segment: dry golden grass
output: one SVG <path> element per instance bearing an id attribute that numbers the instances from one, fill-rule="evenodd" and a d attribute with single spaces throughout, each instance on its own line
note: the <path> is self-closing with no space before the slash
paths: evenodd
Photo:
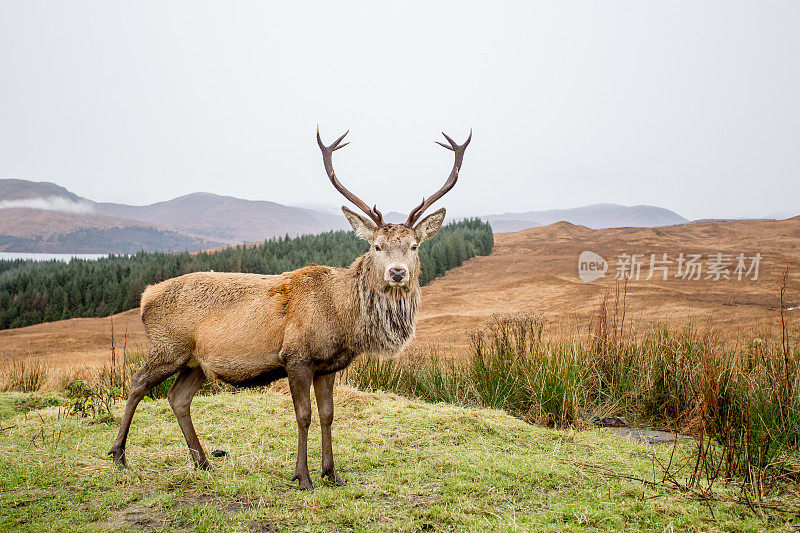
<path id="1" fill-rule="evenodd" d="M 97 366 L 108 362 L 111 338 L 111 323 L 113 318 L 116 344 L 121 348 L 125 345 L 129 348 L 133 348 L 144 343 L 145 337 L 137 308 L 111 317 L 103 318 L 77 318 L 21 328 L 0 331 L 0 365 L 19 359 L 44 360 L 51 369 L 85 366 Z"/>
<path id="2" fill-rule="evenodd" d="M 494 314 L 533 311 L 548 317 L 548 332 L 561 337 L 587 333 L 590 322 L 607 293 L 616 289 L 614 262 L 620 253 L 660 254 L 666 252 L 673 261 L 679 253 L 761 253 L 763 257 L 758 281 L 653 279 L 646 281 L 647 269 L 642 269 L 642 280 L 628 283 L 626 303 L 626 321 L 642 328 L 656 323 L 711 325 L 726 336 L 778 335 L 779 330 L 779 283 L 786 265 L 790 267 L 787 294 L 788 304 L 798 306 L 800 278 L 800 217 L 784 221 L 744 221 L 700 223 L 658 228 L 625 228 L 593 230 L 563 222 L 519 232 L 495 235 L 496 246 L 492 255 L 472 259 L 460 267 L 452 270 L 423 290 L 423 302 L 417 333 L 417 345 L 424 348 L 433 343 L 458 352 L 467 345 L 469 329 L 484 323 Z M 605 278 L 591 283 L 582 283 L 577 274 L 578 255 L 586 249 L 598 253 L 611 263 Z M 800 321 L 790 320 L 791 334 L 797 334 Z"/>

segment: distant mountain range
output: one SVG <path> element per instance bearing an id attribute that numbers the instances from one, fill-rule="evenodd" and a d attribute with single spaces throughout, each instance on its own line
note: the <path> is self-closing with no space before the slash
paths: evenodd
<path id="1" fill-rule="evenodd" d="M 689 222 L 689 220 L 668 209 L 646 205 L 628 206 L 606 203 L 601 203 L 577 208 L 488 215 L 480 217 L 490 222 L 495 232 L 512 232 L 534 227 L 544 226 L 560 221 L 564 221 L 594 229 L 601 229 L 617 227 L 652 227 L 682 224 Z"/>
<path id="2" fill-rule="evenodd" d="M 0 179 L 0 251 L 70 253 L 133 253 L 140 250 L 155 251 L 193 251 L 233 244 L 261 241 L 286 234 L 293 236 L 350 228 L 344 217 L 265 201 L 251 201 L 205 193 L 194 193 L 171 200 L 143 206 L 96 202 L 79 196 L 56 184 L 15 179 Z"/>
<path id="3" fill-rule="evenodd" d="M 144 206 L 95 202 L 77 195 L 54 183 L 0 178 L 0 251 L 16 252 L 87 253 L 133 253 L 139 251 L 193 251 L 248 242 L 260 242 L 276 236 L 310 234 L 350 228 L 343 216 L 314 209 L 288 206 L 268 201 L 254 201 L 200 192 Z M 649 227 L 685 224 L 687 219 L 668 209 L 648 205 L 628 206 L 605 203 L 575 208 L 486 215 L 479 217 L 490 222 L 495 232 L 511 232 L 564 221 L 594 229 L 617 227 Z M 405 221 L 406 214 L 390 212 L 385 215 L 385 221 L 397 223 Z"/>
<path id="4" fill-rule="evenodd" d="M 560 221 L 564 221 L 594 229 L 601 229 L 617 227 L 652 227 L 682 224 L 689 222 L 689 220 L 668 209 L 652 206 L 642 205 L 630 207 L 611 203 L 604 203 L 568 209 L 482 215 L 478 217 L 490 223 L 495 233 L 513 232 L 536 227 L 544 226 Z M 402 223 L 407 219 L 405 214 L 390 212 L 383 217 L 387 222 Z"/>
<path id="5" fill-rule="evenodd" d="M 230 243 L 259 242 L 269 238 L 287 235 L 315 234 L 334 229 L 350 229 L 349 225 L 344 217 L 267 201 L 254 201 L 200 192 L 145 206 L 133 206 L 122 204 L 100 203 L 94 205 L 96 212 L 129 219 L 145 221 L 159 226 L 173 228 L 187 233 Z"/>

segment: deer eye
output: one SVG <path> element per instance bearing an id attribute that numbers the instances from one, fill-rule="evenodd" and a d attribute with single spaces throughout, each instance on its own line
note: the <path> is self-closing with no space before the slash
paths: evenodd
<path id="1" fill-rule="evenodd" d="M 376 251 L 381 251 L 381 247 L 380 246 L 376 244 L 374 247 Z"/>
<path id="2" fill-rule="evenodd" d="M 418 246 L 417 244 L 413 244 L 411 247 L 411 250 L 417 250 Z"/>

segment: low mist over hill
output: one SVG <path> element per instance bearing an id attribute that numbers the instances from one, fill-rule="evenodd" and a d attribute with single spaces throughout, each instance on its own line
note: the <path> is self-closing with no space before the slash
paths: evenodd
<path id="1" fill-rule="evenodd" d="M 53 199 L 57 198 L 76 203 L 86 202 L 86 200 L 62 187 L 50 182 L 39 182 L 17 179 L 0 179 L 0 207 L 4 203 L 24 200 L 47 199 Z"/>
<path id="2" fill-rule="evenodd" d="M 560 209 L 541 211 L 532 211 L 521 213 L 508 213 L 493 215 L 487 215 L 481 218 L 490 222 L 495 232 L 509 232 L 547 225 L 560 221 L 564 221 L 594 229 L 600 229 L 620 227 L 649 227 L 666 226 L 687 223 L 689 220 L 668 209 L 648 205 L 626 206 L 608 203 L 604 203 L 568 209 Z"/>
<path id="3" fill-rule="evenodd" d="M 152 251 L 192 251 L 245 242 L 259 242 L 275 237 L 289 235 L 315 234 L 330 230 L 350 229 L 344 217 L 265 201 L 252 201 L 205 193 L 194 193 L 171 200 L 144 206 L 96 202 L 79 196 L 56 184 L 15 179 L 1 179 L 0 187 L 0 251 L 16 252 L 111 253 L 129 253 L 141 250 Z"/>

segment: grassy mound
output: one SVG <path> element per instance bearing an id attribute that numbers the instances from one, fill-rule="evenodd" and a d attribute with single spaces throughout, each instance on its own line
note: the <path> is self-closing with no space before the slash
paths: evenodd
<path id="1" fill-rule="evenodd" d="M 340 386 L 335 397 L 334 450 L 339 472 L 350 483 L 344 489 L 325 486 L 319 482 L 319 425 L 312 422 L 309 461 L 319 488 L 312 493 L 300 493 L 290 481 L 295 463 L 296 429 L 290 396 L 276 391 L 247 391 L 198 397 L 193 404 L 194 421 L 206 450 L 223 449 L 230 455 L 214 460 L 215 470 L 209 473 L 193 470 L 180 430 L 165 399 L 140 404 L 128 443 L 129 470 L 116 471 L 105 455 L 117 430 L 117 423 L 92 423 L 89 419 L 66 415 L 64 407 L 49 407 L 0 419 L 0 530 L 169 530 L 184 528 L 202 530 L 322 530 L 517 529 L 582 530 L 586 528 L 662 530 L 671 526 L 676 529 L 759 530 L 798 519 L 764 510 L 760 518 L 739 504 L 719 502 L 712 505 L 661 484 L 650 484 L 657 461 L 669 462 L 672 446 L 648 447 L 613 435 L 609 430 L 563 431 L 532 426 L 501 411 L 429 404 L 391 394 L 363 392 Z M 675 456 L 691 453 L 692 444 L 677 445 Z M 118 421 L 123 402 L 113 409 Z"/>

